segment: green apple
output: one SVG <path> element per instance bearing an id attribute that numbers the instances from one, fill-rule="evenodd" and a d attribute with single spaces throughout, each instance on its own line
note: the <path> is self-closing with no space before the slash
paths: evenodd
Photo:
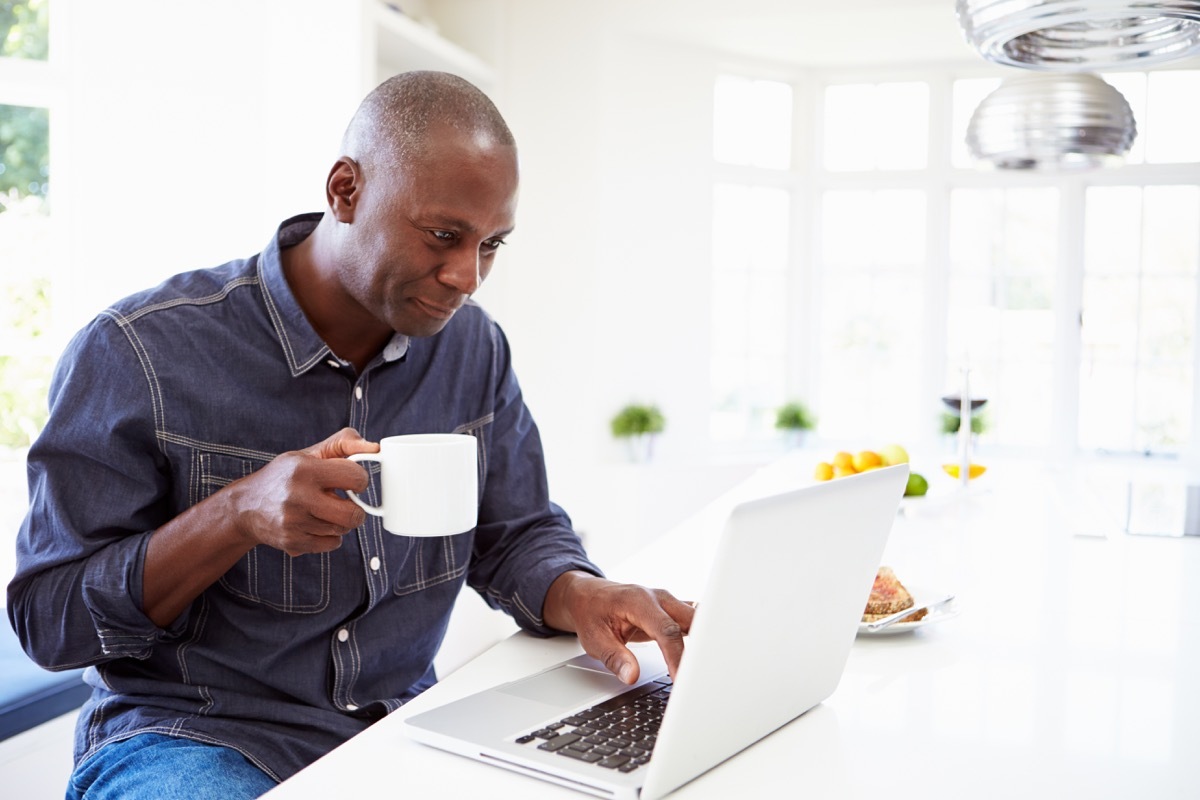
<path id="1" fill-rule="evenodd" d="M 884 464 L 889 466 L 909 462 L 909 456 L 906 450 L 901 446 L 897 444 L 890 444 L 876 451 L 881 457 Z"/>

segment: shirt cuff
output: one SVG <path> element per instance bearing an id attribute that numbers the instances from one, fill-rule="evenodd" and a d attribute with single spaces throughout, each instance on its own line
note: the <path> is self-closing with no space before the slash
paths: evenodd
<path id="1" fill-rule="evenodd" d="M 175 621 L 166 632 L 148 618 L 142 609 L 143 566 L 147 544 L 152 532 L 144 532 L 112 543 L 95 553 L 89 558 L 83 574 L 82 589 L 83 600 L 92 618 L 102 652 L 106 656 L 124 656 L 143 659 L 149 657 L 153 646 L 163 635 L 182 630 L 186 615 Z"/>

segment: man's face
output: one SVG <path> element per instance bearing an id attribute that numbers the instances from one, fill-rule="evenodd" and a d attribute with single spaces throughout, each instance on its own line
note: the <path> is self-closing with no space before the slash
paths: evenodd
<path id="1" fill-rule="evenodd" d="M 351 227 L 349 251 L 341 275 L 346 289 L 363 309 L 393 330 L 411 336 L 429 336 L 439 332 L 488 275 L 505 237 L 513 229 L 517 198 L 518 176 L 516 148 L 478 140 L 467 134 L 450 131 L 436 137 L 427 157 L 389 174 L 366 175 L 362 185 L 363 193 Z"/>

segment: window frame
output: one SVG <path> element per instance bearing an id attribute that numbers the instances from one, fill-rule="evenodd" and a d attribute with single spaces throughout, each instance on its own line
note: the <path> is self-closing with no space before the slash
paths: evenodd
<path id="1" fill-rule="evenodd" d="M 953 64 L 907 68 L 876 67 L 786 71 L 776 68 L 721 64 L 716 73 L 787 81 L 792 85 L 796 111 L 793 121 L 794 157 L 788 172 L 718 164 L 713 158 L 713 183 L 769 183 L 787 188 L 792 193 L 793 225 L 788 288 L 789 306 L 804 311 L 789 316 L 788 393 L 807 401 L 821 397 L 819 322 L 822 262 L 821 197 L 830 190 L 920 189 L 927 194 L 927 262 L 921 289 L 927 314 L 922 322 L 921 342 L 925 355 L 913 390 L 923 397 L 941 397 L 949 355 L 944 338 L 950 271 L 950 195 L 956 189 L 1001 189 L 1054 186 L 1059 190 L 1058 251 L 1053 280 L 1054 339 L 1052 365 L 1050 439 L 1039 446 L 984 445 L 1000 454 L 1061 458 L 1096 455 L 1080 448 L 1078 417 L 1080 399 L 1081 333 L 1086 191 L 1094 186 L 1200 185 L 1200 163 L 1128 163 L 1120 168 L 1073 173 L 1009 172 L 953 165 L 953 84 L 960 79 L 1001 78 L 1008 74 L 988 64 Z M 885 83 L 923 81 L 929 83 L 929 150 L 925 169 L 833 172 L 824 169 L 824 91 L 827 86 L 848 83 Z M 1192 403 L 1192 435 L 1177 456 L 1180 460 L 1200 460 L 1200 317 L 1198 313 L 1191 354 L 1196 383 Z M 1161 66 L 1153 72 L 1196 68 L 1193 64 Z M 741 448 L 742 452 L 763 450 L 758 443 Z"/>

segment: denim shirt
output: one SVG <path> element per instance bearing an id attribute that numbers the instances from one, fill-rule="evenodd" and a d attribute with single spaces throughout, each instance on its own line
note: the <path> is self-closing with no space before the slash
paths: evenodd
<path id="1" fill-rule="evenodd" d="M 509 347 L 500 329 L 476 304 L 468 303 L 432 338 L 398 336 L 359 374 L 320 339 L 297 303 L 282 272 L 280 250 L 307 237 L 320 215 L 311 213 L 285 221 L 263 254 L 213 269 L 182 274 L 106 309 L 71 341 L 56 370 L 50 393 L 51 419 L 27 456 L 31 506 L 18 534 L 18 569 L 8 591 L 9 616 L 28 654 L 50 670 L 89 666 L 85 676 L 94 689 L 77 726 L 75 756 L 79 762 L 107 742 L 155 731 L 234 747 L 276 779 L 284 779 L 427 688 L 436 680 L 431 664 L 464 581 L 531 633 L 549 635 L 540 614 L 549 583 L 569 568 L 601 573 L 587 558 L 566 514 L 549 500 L 541 441 L 511 368 Z M 479 490 L 478 526 L 468 534 L 422 539 L 389 535 L 372 515 L 332 553 L 291 556 L 264 545 L 256 546 L 164 630 L 142 611 L 142 572 L 147 542 L 155 528 L 281 453 L 310 446 L 347 425 L 369 440 L 405 433 L 464 432 L 478 438 Z M 365 499 L 379 503 L 375 473 Z"/>

